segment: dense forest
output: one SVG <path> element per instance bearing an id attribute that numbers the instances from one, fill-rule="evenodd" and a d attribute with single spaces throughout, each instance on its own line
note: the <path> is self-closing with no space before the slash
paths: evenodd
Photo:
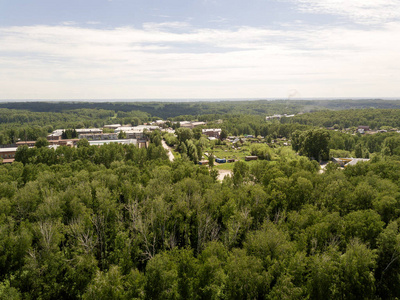
<path id="1" fill-rule="evenodd" d="M 76 108 L 54 112 L 41 111 L 0 108 L 0 135 L 7 144 L 29 132 L 31 140 L 39 140 L 34 148 L 19 147 L 14 164 L 0 165 L 0 299 L 395 299 L 400 297 L 400 136 L 396 131 L 364 135 L 344 129 L 366 124 L 375 129 L 397 127 L 400 112 L 396 109 L 368 109 L 344 111 L 322 111 L 269 121 L 262 114 L 228 113 L 210 113 L 192 118 L 208 120 L 210 128 L 218 125 L 229 135 L 251 134 L 264 137 L 256 142 L 243 142 L 261 159 L 252 162 L 238 161 L 234 163 L 232 176 L 219 181 L 217 168 L 195 164 L 205 150 L 213 147 L 218 148 L 224 141 L 208 142 L 198 129 L 176 129 L 176 136 L 156 131 L 150 135 L 150 145 L 146 148 L 112 143 L 98 147 L 81 140 L 76 148 L 60 147 L 55 150 L 46 147 L 43 138 L 55 128 L 79 128 L 120 122 L 141 124 L 160 117 L 139 109 L 129 111 L 88 108 Z M 329 159 L 333 152 L 358 157 L 370 157 L 369 161 L 342 168 L 330 161 L 322 173 L 318 160 Z M 161 144 L 162 137 L 180 153 L 172 163 Z M 272 142 L 280 139 L 291 140 L 291 147 Z M 324 129 L 336 125 L 335 130 Z"/>
<path id="2" fill-rule="evenodd" d="M 265 116 L 265 114 L 291 114 L 301 112 L 307 112 L 325 109 L 335 110 L 376 108 L 377 109 L 400 109 L 400 100 L 358 100 L 341 100 L 279 100 L 237 101 L 217 101 L 163 102 L 10 102 L 0 103 L 0 108 L 24 110 L 35 112 L 62 112 L 80 109 L 95 109 L 126 112 L 137 111 L 145 112 L 152 116 L 166 119 L 184 115 L 199 116 L 209 114 L 241 114 L 260 115 Z"/>

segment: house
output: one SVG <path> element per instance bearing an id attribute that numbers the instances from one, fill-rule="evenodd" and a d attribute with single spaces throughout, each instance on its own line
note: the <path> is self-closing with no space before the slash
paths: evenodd
<path id="1" fill-rule="evenodd" d="M 366 162 L 370 160 L 370 159 L 359 158 L 355 158 L 353 159 L 348 163 L 344 166 L 353 165 L 354 165 L 360 162 Z"/>
<path id="2" fill-rule="evenodd" d="M 226 159 L 224 158 L 220 159 L 222 158 L 217 158 L 216 157 L 215 162 L 220 163 L 226 163 Z"/>
<path id="3" fill-rule="evenodd" d="M 368 126 L 358 126 L 357 130 L 358 128 L 358 130 L 369 131 L 370 129 L 370 127 Z"/>
<path id="4" fill-rule="evenodd" d="M 203 134 L 209 137 L 213 137 L 219 139 L 220 137 L 221 131 L 223 131 L 219 128 L 214 128 L 212 129 L 202 129 L 202 134 Z"/>
<path id="5" fill-rule="evenodd" d="M 359 162 L 364 162 L 369 161 L 369 159 L 357 158 L 332 158 L 332 162 L 339 164 L 340 167 L 345 167 L 349 165 L 354 165 L 358 163 Z"/>
<path id="6" fill-rule="evenodd" d="M 246 156 L 245 159 L 245 161 L 258 160 L 258 156 Z"/>

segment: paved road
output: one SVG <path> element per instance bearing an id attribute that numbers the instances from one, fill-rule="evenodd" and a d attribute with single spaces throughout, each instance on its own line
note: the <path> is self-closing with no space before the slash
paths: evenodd
<path id="1" fill-rule="evenodd" d="M 168 152 L 168 156 L 170 161 L 172 162 L 174 160 L 174 156 L 173 155 L 170 147 L 168 147 L 168 146 L 164 140 L 162 140 L 162 144 L 163 148 L 167 150 Z"/>

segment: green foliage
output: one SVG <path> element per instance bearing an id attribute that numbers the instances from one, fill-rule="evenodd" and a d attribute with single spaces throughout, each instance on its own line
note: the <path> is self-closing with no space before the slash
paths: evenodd
<path id="1" fill-rule="evenodd" d="M 400 162 L 397 155 L 397 140 L 394 133 L 359 136 L 338 132 L 330 132 L 292 123 L 291 118 L 266 123 L 261 113 L 257 116 L 212 114 L 198 117 L 211 122 L 222 118 L 225 131 L 269 136 L 273 139 L 292 136 L 292 149 L 262 142 L 244 145 L 262 159 L 251 162 L 240 160 L 233 164 L 233 177 L 219 182 L 217 169 L 193 164 L 210 144 L 205 138 L 193 139 L 199 131 L 178 130 L 178 139 L 171 134 L 164 134 L 164 139 L 182 152 L 182 158 L 169 161 L 161 144 L 161 133 L 150 133 L 151 144 L 146 148 L 112 143 L 99 147 L 90 146 L 86 140 L 80 140 L 77 148 L 61 147 L 55 150 L 44 147 L 19 146 L 14 164 L 0 165 L 0 299 L 374 299 L 395 299 L 400 297 L 400 232 L 398 222 L 400 215 Z M 330 162 L 322 173 L 317 162 L 295 154 L 294 150 L 319 159 L 327 155 L 327 149 L 334 146 L 337 153 L 353 153 L 360 144 L 362 153 L 375 153 L 370 161 L 341 169 Z M 73 114 L 89 116 L 103 121 L 116 116 L 139 124 L 149 115 L 126 111 L 88 111 L 49 113 L 43 122 L 62 115 L 72 123 L 64 128 L 78 128 L 74 122 L 91 124 L 90 118 L 75 118 Z M 18 112 L 5 121 L 30 121 L 40 123 L 41 113 Z M 145 109 L 161 112 L 166 107 L 166 115 L 174 105 L 153 104 Z M 12 134 L 14 124 L 7 133 L 7 140 L 20 134 L 20 127 Z M 191 104 L 188 109 L 212 107 Z M 39 133 L 44 137 L 51 128 L 43 128 Z M 212 150 L 224 152 L 228 146 L 216 147 Z M 334 122 L 340 128 L 343 121 L 338 117 Z M 240 104 L 231 110 L 245 107 Z M 124 108 L 116 104 L 114 108 Z"/>
<path id="2" fill-rule="evenodd" d="M 327 160 L 329 157 L 329 150 L 328 146 L 330 137 L 327 131 L 317 129 L 306 131 L 302 133 L 296 131 L 292 136 L 292 144 L 293 150 L 298 151 L 302 154 L 315 159 L 319 161 L 323 160 Z"/>
<path id="3" fill-rule="evenodd" d="M 46 138 L 41 137 L 40 139 L 39 137 L 35 144 L 35 147 L 38 148 L 46 147 L 50 144 L 49 143 Z"/>

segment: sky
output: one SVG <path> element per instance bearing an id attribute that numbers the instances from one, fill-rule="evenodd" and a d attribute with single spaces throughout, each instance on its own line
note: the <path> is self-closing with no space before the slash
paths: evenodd
<path id="1" fill-rule="evenodd" d="M 97 100 L 112 99 L 238 99 L 265 99 L 278 98 L 282 99 L 355 97 L 374 98 L 400 98 L 400 0 L 197 0 L 67 0 L 0 0 L 0 100 L 36 99 L 40 100 L 81 99 Z"/>

